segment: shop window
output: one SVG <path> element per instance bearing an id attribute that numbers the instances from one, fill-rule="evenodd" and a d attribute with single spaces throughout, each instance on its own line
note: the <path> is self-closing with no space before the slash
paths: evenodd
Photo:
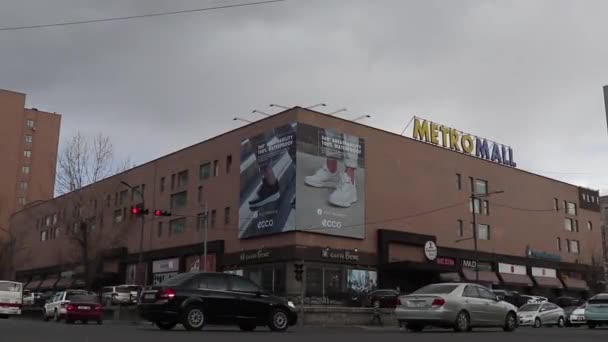
<path id="1" fill-rule="evenodd" d="M 461 178 L 461 174 L 457 173 L 456 176 L 456 181 L 457 189 L 460 190 L 462 189 Z"/>
<path id="2" fill-rule="evenodd" d="M 305 277 L 306 283 L 306 297 L 316 297 L 320 298 L 323 294 L 323 272 L 321 268 L 306 267 L 305 271 L 306 273 Z"/>
<path id="3" fill-rule="evenodd" d="M 187 202 L 187 190 L 182 192 L 171 195 L 171 201 L 170 208 L 173 209 L 178 209 L 183 208 L 186 206 Z"/>
<path id="4" fill-rule="evenodd" d="M 564 222 L 565 226 L 565 230 L 570 232 L 574 231 L 574 220 L 570 218 L 565 218 Z"/>
<path id="5" fill-rule="evenodd" d="M 203 180 L 210 178 L 211 170 L 211 166 L 208 162 L 201 165 L 200 164 L 199 171 L 199 177 L 202 181 Z"/>
<path id="6" fill-rule="evenodd" d="M 484 180 L 478 179 L 477 179 L 475 183 L 475 193 L 480 194 L 487 194 L 488 192 L 488 182 Z"/>
<path id="7" fill-rule="evenodd" d="M 343 285 L 345 283 L 343 277 L 343 270 L 329 269 L 324 269 L 324 296 L 331 300 L 341 301 L 345 299 L 343 295 L 344 292 Z"/>
<path id="8" fill-rule="evenodd" d="M 478 227 L 478 239 L 481 240 L 490 240 L 490 226 L 483 224 L 479 224 Z"/>

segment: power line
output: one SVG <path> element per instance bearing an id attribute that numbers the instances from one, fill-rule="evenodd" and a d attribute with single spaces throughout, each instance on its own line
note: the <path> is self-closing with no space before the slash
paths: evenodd
<path id="1" fill-rule="evenodd" d="M 177 11 L 153 13 L 119 17 L 114 17 L 97 19 L 56 23 L 24 26 L 6 27 L 0 28 L 0 31 L 9 31 L 29 29 L 53 27 L 85 24 L 94 23 L 113 21 L 129 20 L 131 19 L 155 17 L 189 13 L 211 11 L 223 9 L 270 4 L 275 3 L 289 1 L 287 0 L 268 0 L 262 1 L 235 4 L 201 8 Z"/>

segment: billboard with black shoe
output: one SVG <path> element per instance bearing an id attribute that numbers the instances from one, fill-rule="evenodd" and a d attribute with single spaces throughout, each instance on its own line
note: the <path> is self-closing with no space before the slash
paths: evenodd
<path id="1" fill-rule="evenodd" d="M 362 239 L 365 235 L 365 174 L 364 139 L 330 129 L 325 129 L 300 123 L 290 123 L 241 141 L 239 231 L 239 239 L 297 230 L 325 234 L 336 235 Z"/>

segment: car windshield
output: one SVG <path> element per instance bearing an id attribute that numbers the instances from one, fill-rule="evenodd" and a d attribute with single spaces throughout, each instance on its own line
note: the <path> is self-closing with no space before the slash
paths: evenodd
<path id="1" fill-rule="evenodd" d="M 432 294 L 449 294 L 453 292 L 458 286 L 459 285 L 443 284 L 433 284 L 424 287 L 412 293 L 413 295 Z"/>
<path id="2" fill-rule="evenodd" d="M 85 291 L 81 291 L 83 292 L 68 292 L 66 295 L 66 300 L 71 301 L 76 297 L 89 295 L 90 294 Z"/>
<path id="3" fill-rule="evenodd" d="M 117 287 L 116 290 L 117 293 L 129 293 L 132 291 L 127 287 Z"/>
<path id="4" fill-rule="evenodd" d="M 539 309 L 540 305 L 538 304 L 529 304 L 522 306 L 519 310 L 520 312 L 524 311 L 525 312 L 537 311 Z"/>
<path id="5" fill-rule="evenodd" d="M 160 284 L 162 286 L 177 286 L 182 285 L 189 280 L 196 274 L 192 273 L 183 273 L 175 276 L 165 281 Z"/>
<path id="6" fill-rule="evenodd" d="M 592 298 L 588 301 L 589 306 L 590 305 L 597 304 L 608 304 L 608 296 L 597 296 Z"/>

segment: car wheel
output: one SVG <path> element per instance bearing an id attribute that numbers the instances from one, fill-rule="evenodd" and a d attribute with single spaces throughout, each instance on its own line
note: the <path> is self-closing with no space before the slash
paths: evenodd
<path id="1" fill-rule="evenodd" d="M 420 325 L 412 324 L 408 324 L 407 326 L 406 324 L 406 329 L 410 332 L 416 332 L 414 333 L 422 332 L 424 328 L 424 326 Z"/>
<path id="2" fill-rule="evenodd" d="M 588 328 L 591 329 L 595 329 L 597 326 L 598 325 L 594 322 L 587 322 Z"/>
<path id="3" fill-rule="evenodd" d="M 171 330 L 177 325 L 175 322 L 155 322 L 155 324 L 159 329 L 164 330 L 166 331 Z"/>
<path id="4" fill-rule="evenodd" d="M 255 330 L 257 326 L 256 326 L 255 322 L 249 322 L 245 321 L 243 322 L 239 322 L 239 328 L 243 331 L 250 332 Z"/>
<path id="5" fill-rule="evenodd" d="M 277 309 L 273 311 L 272 312 L 270 316 L 269 328 L 273 331 L 278 332 L 282 332 L 287 330 L 289 321 L 288 316 L 285 310 L 281 309 Z"/>
<path id="6" fill-rule="evenodd" d="M 510 332 L 514 331 L 517 327 L 517 318 L 514 312 L 509 312 L 506 317 L 505 319 L 505 323 L 503 329 L 506 332 Z"/>
<path id="7" fill-rule="evenodd" d="M 184 310 L 182 319 L 182 323 L 186 330 L 192 331 L 197 330 L 201 330 L 205 324 L 205 316 L 202 307 L 198 306 L 189 306 Z"/>
<path id="8" fill-rule="evenodd" d="M 560 328 L 563 328 L 565 325 L 565 321 L 563 317 L 560 317 L 558 320 L 557 326 Z"/>
<path id="9" fill-rule="evenodd" d="M 536 328 L 540 328 L 542 327 L 542 323 L 540 319 L 541 318 L 536 318 L 534 322 L 534 323 L 533 327 Z"/>
<path id="10" fill-rule="evenodd" d="M 465 332 L 469 330 L 470 326 L 470 318 L 467 312 L 465 311 L 460 311 L 457 316 L 456 319 L 454 329 L 457 332 Z"/>

